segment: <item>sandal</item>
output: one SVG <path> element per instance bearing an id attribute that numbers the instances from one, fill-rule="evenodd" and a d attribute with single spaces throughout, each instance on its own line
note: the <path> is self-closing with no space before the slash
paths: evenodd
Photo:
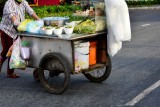
<path id="1" fill-rule="evenodd" d="M 2 64 L 2 59 L 0 55 L 0 71 L 1 73 L 2 66 L 3 62 Z"/>
<path id="2" fill-rule="evenodd" d="M 12 78 L 18 78 L 21 77 L 17 74 L 7 74 L 7 77 Z"/>
<path id="3" fill-rule="evenodd" d="M 2 63 L 0 61 L 0 73 L 2 68 Z"/>

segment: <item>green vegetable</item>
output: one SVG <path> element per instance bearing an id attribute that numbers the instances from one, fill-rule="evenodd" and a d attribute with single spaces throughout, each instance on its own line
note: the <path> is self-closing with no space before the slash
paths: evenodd
<path id="1" fill-rule="evenodd" d="M 72 26 L 67 26 L 64 28 L 72 28 Z"/>
<path id="2" fill-rule="evenodd" d="M 49 17 L 54 17 L 52 16 L 57 17 L 61 17 L 68 16 L 70 19 L 70 21 L 76 21 L 84 19 L 84 17 L 82 16 L 73 16 L 73 12 L 74 14 L 76 10 L 82 10 L 82 7 L 81 6 L 71 5 L 58 5 L 53 6 L 41 6 L 33 7 L 33 8 L 36 13 L 40 18 Z M 27 16 L 24 18 L 31 18 L 28 14 L 24 15 Z"/>
<path id="3" fill-rule="evenodd" d="M 23 41 L 21 43 L 23 48 L 24 47 L 29 47 L 30 45 L 31 44 L 27 41 Z"/>
<path id="4" fill-rule="evenodd" d="M 82 33 L 87 34 L 91 34 L 96 32 L 96 27 L 95 23 L 91 20 L 87 20 L 83 22 L 82 22 L 76 26 L 75 25 L 74 32 L 77 33 Z"/>
<path id="5" fill-rule="evenodd" d="M 55 26 L 55 29 L 59 29 L 61 28 L 57 26 L 56 28 Z"/>

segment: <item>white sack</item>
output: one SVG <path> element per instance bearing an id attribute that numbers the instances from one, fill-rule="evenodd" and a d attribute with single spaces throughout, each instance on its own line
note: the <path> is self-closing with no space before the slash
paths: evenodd
<path id="1" fill-rule="evenodd" d="M 107 42 L 107 47 L 108 45 L 107 49 L 108 47 L 108 53 L 110 56 L 114 56 L 122 47 L 122 41 L 116 41 L 116 40 L 111 30 L 110 29 L 109 27 L 108 29 Z"/>
<path id="2" fill-rule="evenodd" d="M 128 7 L 125 1 L 123 0 L 105 0 L 106 10 L 107 21 L 108 33 L 108 37 L 109 35 L 107 42 L 108 42 L 108 48 L 109 52 L 108 53 L 112 56 L 113 56 L 121 49 L 122 45 L 122 41 L 130 41 L 131 37 L 131 33 L 130 22 L 129 16 Z M 113 36 L 114 37 L 111 37 L 109 36 Z"/>

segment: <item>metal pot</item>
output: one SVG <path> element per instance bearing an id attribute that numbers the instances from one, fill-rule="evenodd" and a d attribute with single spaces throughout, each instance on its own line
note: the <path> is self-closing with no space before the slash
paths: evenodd
<path id="1" fill-rule="evenodd" d="M 70 21 L 70 18 L 68 17 L 45 17 L 44 19 L 43 17 L 44 25 L 48 26 L 52 25 L 50 26 L 63 26 L 65 23 Z"/>

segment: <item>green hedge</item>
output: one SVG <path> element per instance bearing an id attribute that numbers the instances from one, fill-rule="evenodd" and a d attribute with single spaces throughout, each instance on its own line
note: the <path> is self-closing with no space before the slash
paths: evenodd
<path id="1" fill-rule="evenodd" d="M 160 4 L 160 0 L 137 0 L 139 1 L 129 0 L 131 1 L 126 1 L 129 6 L 138 6 L 143 5 L 141 6 L 146 5 L 153 5 Z"/>

